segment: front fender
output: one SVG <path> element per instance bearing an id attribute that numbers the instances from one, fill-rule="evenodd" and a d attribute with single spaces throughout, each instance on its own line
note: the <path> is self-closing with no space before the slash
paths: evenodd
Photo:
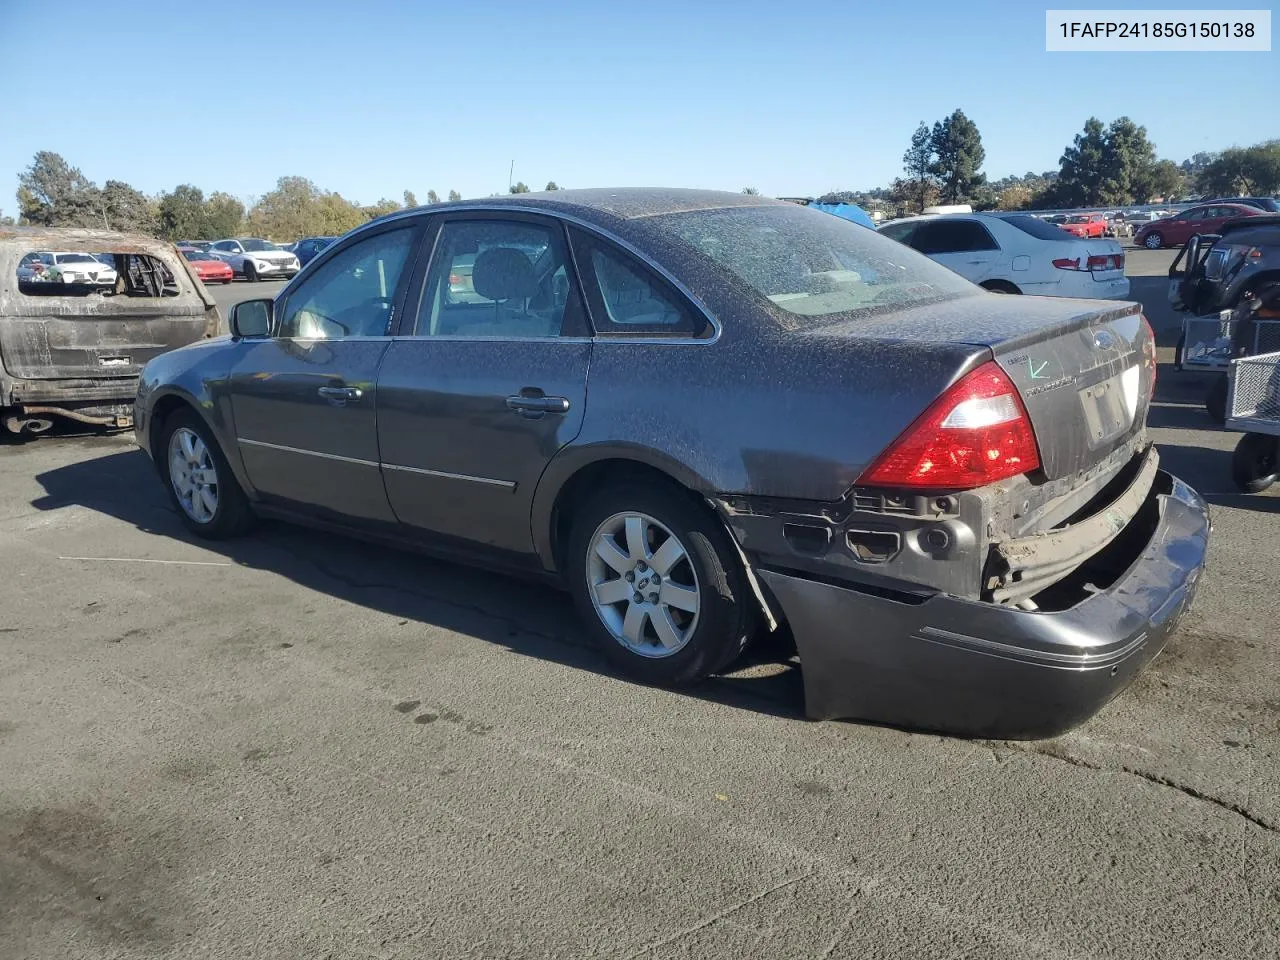
<path id="1" fill-rule="evenodd" d="M 219 444 L 238 482 L 250 497 L 256 495 L 247 476 L 238 447 L 230 395 L 228 390 L 229 374 L 236 362 L 241 342 L 228 336 L 199 342 L 156 357 L 145 366 L 140 376 L 135 409 L 135 433 L 139 445 L 151 456 L 156 425 L 156 410 L 167 411 L 177 403 L 186 404 L 202 418 Z"/>

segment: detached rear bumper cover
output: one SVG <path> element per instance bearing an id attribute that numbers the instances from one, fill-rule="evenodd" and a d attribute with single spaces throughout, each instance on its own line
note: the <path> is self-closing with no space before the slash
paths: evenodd
<path id="1" fill-rule="evenodd" d="M 807 714 L 814 719 L 854 718 L 960 735 L 1021 739 L 1055 736 L 1085 721 L 1123 689 L 1164 646 L 1177 621 L 1191 601 L 1204 564 L 1210 527 L 1205 501 L 1192 489 L 1161 470 L 1156 483 L 1160 521 L 1141 555 L 1112 587 L 1058 613 L 1033 612 L 939 595 L 915 605 L 766 569 L 757 570 L 792 627 L 802 664 Z"/>

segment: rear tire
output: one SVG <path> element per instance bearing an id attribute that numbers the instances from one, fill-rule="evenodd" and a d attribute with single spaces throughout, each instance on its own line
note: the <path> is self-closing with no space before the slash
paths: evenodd
<path id="1" fill-rule="evenodd" d="M 183 408 L 172 413 L 162 424 L 153 453 L 153 458 L 170 499 L 184 525 L 197 536 L 208 539 L 225 539 L 245 533 L 253 524 L 254 518 L 248 499 L 235 477 L 212 431 L 194 410 Z"/>
<path id="2" fill-rule="evenodd" d="M 1263 492 L 1275 482 L 1280 471 L 1280 438 L 1263 434 L 1247 433 L 1240 438 L 1232 457 L 1232 469 L 1233 479 L 1241 491 L 1251 494 Z"/>
<path id="3" fill-rule="evenodd" d="M 578 612 L 606 659 L 641 682 L 664 685 L 691 684 L 719 671 L 741 655 L 756 627 L 758 611 L 736 550 L 718 519 L 679 488 L 629 481 L 593 493 L 576 513 L 567 546 L 565 572 Z"/>
<path id="4" fill-rule="evenodd" d="M 1205 409 L 1214 420 L 1220 424 L 1225 423 L 1228 394 L 1228 378 L 1223 375 L 1216 378 L 1207 393 L 1205 400 Z"/>
<path id="5" fill-rule="evenodd" d="M 1160 249 L 1163 245 L 1163 239 L 1160 233 L 1153 231 L 1146 236 L 1143 241 L 1143 245 L 1148 249 L 1155 250 Z"/>

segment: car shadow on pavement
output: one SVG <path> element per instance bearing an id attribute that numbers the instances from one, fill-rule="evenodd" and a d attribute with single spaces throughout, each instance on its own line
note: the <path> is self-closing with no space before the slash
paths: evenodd
<path id="1" fill-rule="evenodd" d="M 584 633 L 568 595 L 542 584 L 444 561 L 353 538 L 284 523 L 264 522 L 245 538 L 223 541 L 199 540 L 186 530 L 164 493 L 150 461 L 140 450 L 129 450 L 61 467 L 36 476 L 46 494 L 33 502 L 35 509 L 54 510 L 75 504 L 117 518 L 149 534 L 191 544 L 220 555 L 237 565 L 282 575 L 303 587 L 405 620 L 439 627 L 505 646 L 513 652 L 611 676 L 618 676 Z M 803 695 L 799 667 L 788 644 L 781 637 L 761 640 L 729 672 L 678 692 L 721 704 L 784 718 L 803 718 Z"/>

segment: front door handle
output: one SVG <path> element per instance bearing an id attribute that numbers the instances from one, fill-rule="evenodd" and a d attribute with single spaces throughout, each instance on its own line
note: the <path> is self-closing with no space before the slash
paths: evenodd
<path id="1" fill-rule="evenodd" d="M 510 409 L 524 414 L 567 413 L 570 408 L 570 403 L 567 398 L 551 396 L 531 396 L 515 395 L 506 398 L 506 406 Z"/>
<path id="2" fill-rule="evenodd" d="M 327 386 L 318 388 L 318 395 L 331 402 L 341 403 L 358 401 L 362 398 L 363 392 L 360 388 L 349 386 L 339 387 Z"/>

